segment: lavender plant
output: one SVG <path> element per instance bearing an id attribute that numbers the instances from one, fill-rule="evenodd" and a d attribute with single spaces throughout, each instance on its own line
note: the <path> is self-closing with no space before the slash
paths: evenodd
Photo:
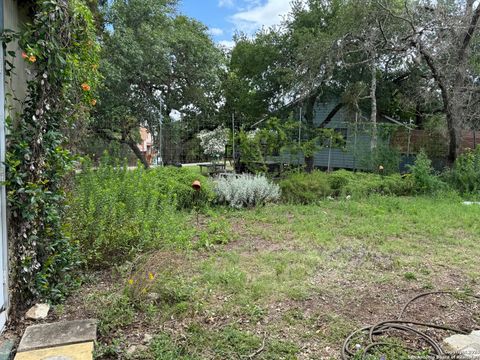
<path id="1" fill-rule="evenodd" d="M 256 175 L 244 174 L 239 176 L 223 178 L 217 178 L 215 181 L 214 190 L 217 196 L 216 201 L 220 204 L 225 204 L 233 208 L 252 207 L 278 201 L 281 193 L 278 185 L 271 182 L 263 175 Z"/>

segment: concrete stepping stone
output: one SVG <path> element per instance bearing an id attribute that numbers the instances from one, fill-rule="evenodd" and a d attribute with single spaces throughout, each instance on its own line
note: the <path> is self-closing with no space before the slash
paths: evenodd
<path id="1" fill-rule="evenodd" d="M 91 360 L 94 348 L 93 342 L 85 342 L 87 343 L 76 344 L 43 349 L 23 352 L 17 354 L 14 360 Z"/>
<path id="2" fill-rule="evenodd" d="M 76 320 L 70 321 L 29 326 L 25 331 L 17 350 L 17 354 L 14 360 L 32 360 L 36 359 L 49 360 L 88 360 L 92 359 L 93 347 L 93 343 L 96 339 L 96 320 Z"/>

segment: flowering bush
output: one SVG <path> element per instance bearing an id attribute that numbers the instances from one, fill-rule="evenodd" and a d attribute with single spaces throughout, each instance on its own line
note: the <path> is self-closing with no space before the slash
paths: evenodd
<path id="1" fill-rule="evenodd" d="M 93 16 L 87 4 L 80 0 L 28 1 L 28 7 L 32 17 L 21 33 L 6 32 L 1 35 L 2 43 L 20 47 L 23 51 L 21 57 L 30 64 L 36 63 L 29 70 L 25 99 L 22 103 L 22 113 L 8 119 L 8 146 L 5 163 L 7 167 L 6 180 L 10 218 L 9 225 L 12 270 L 10 280 L 12 299 L 11 313 L 14 317 L 22 313 L 24 307 L 38 299 L 60 302 L 78 280 L 73 270 L 79 265 L 79 255 L 76 244 L 66 236 L 62 222 L 65 210 L 65 176 L 72 170 L 73 158 L 65 146 L 73 139 L 66 136 L 67 129 L 77 128 L 78 122 L 88 119 L 89 103 L 101 80 L 98 72 L 93 69 L 99 62 L 100 48 Z M 11 50 L 5 53 L 10 60 L 5 61 L 5 74 L 14 78 L 21 69 L 14 69 Z M 86 85 L 82 92 L 81 82 Z"/>
<path id="2" fill-rule="evenodd" d="M 229 136 L 229 130 L 222 127 L 219 127 L 211 131 L 206 130 L 202 130 L 197 136 L 200 140 L 201 147 L 204 149 L 204 154 L 205 154 L 214 158 L 217 159 L 225 153 L 225 147 L 227 144 Z"/>
<path id="3" fill-rule="evenodd" d="M 226 204 L 234 208 L 251 207 L 277 201 L 280 197 L 280 190 L 279 186 L 271 182 L 264 175 L 254 175 L 244 174 L 236 177 L 220 178 L 215 179 L 215 190 L 217 197 L 217 202 L 221 204 Z"/>

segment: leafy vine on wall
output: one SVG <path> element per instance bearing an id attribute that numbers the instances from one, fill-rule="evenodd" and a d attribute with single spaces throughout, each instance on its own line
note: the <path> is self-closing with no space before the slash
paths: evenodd
<path id="1" fill-rule="evenodd" d="M 63 298 L 73 280 L 72 271 L 79 260 L 76 248 L 65 235 L 62 228 L 64 204 L 63 178 L 72 170 L 73 157 L 65 147 L 67 140 L 64 129 L 74 126 L 76 122 L 87 119 L 89 111 L 96 105 L 94 91 L 100 80 L 98 66 L 100 49 L 91 12 L 81 0 L 38 0 L 33 3 L 33 16 L 25 31 L 20 34 L 5 32 L 3 38 L 4 43 L 18 39 L 24 61 L 29 62 L 28 71 L 29 75 L 26 98 L 22 104 L 23 112 L 17 119 L 7 118 L 8 127 L 6 163 L 7 169 L 6 183 L 10 217 L 9 222 L 10 261 L 12 270 L 10 276 L 10 287 L 12 291 L 12 310 L 15 311 L 37 299 L 57 301 Z M 8 76 L 15 76 L 15 72 L 8 72 Z"/>

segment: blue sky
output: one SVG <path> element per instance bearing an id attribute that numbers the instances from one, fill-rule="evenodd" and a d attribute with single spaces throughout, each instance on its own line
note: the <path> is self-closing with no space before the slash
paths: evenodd
<path id="1" fill-rule="evenodd" d="M 270 26 L 278 24 L 288 12 L 290 8 L 290 0 L 180 0 L 180 6 L 182 13 L 197 19 L 208 26 L 213 39 L 217 42 L 226 46 L 231 46 L 233 34 L 237 31 L 242 31 L 251 34 L 263 26 Z"/>

